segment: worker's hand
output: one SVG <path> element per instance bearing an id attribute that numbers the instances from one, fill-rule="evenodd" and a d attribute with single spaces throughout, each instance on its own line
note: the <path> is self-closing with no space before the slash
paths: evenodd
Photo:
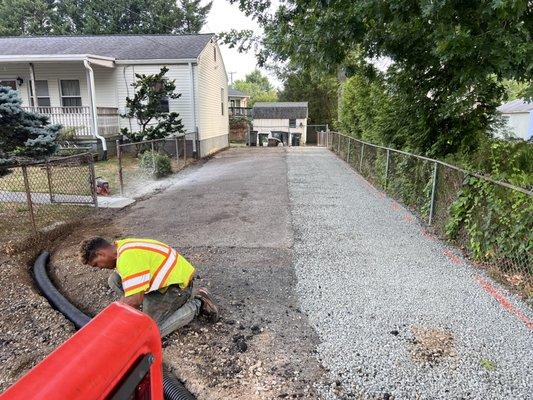
<path id="1" fill-rule="evenodd" d="M 119 302 L 126 304 L 137 309 L 139 309 L 143 301 L 144 295 L 144 293 L 138 293 L 133 295 L 121 298 Z"/>

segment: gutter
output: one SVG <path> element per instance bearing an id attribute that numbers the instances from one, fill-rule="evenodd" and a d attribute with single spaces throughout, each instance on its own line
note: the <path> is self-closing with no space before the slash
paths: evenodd
<path id="1" fill-rule="evenodd" d="M 104 155 L 103 156 L 103 161 L 107 160 L 107 143 L 105 138 L 98 133 L 98 118 L 95 97 L 94 71 L 93 70 L 88 59 L 84 59 L 84 65 L 89 75 L 89 79 L 88 79 L 91 104 L 93 123 L 94 131 L 93 133 L 96 138 L 101 141 Z"/>
<path id="2" fill-rule="evenodd" d="M 192 62 L 189 62 L 190 80 L 191 101 L 192 105 L 193 119 L 194 134 L 193 147 L 193 154 L 199 158 L 199 153 L 197 147 L 197 142 L 199 141 L 198 132 L 197 120 L 196 109 L 196 101 L 195 90 L 194 73 L 193 66 Z"/>

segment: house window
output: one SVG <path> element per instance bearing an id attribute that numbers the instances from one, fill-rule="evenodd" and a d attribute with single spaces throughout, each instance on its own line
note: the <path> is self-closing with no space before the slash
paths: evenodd
<path id="1" fill-rule="evenodd" d="M 221 114 L 224 115 L 224 90 L 225 89 L 221 88 Z"/>
<path id="2" fill-rule="evenodd" d="M 289 128 L 295 128 L 296 126 L 296 119 L 289 119 Z"/>
<path id="3" fill-rule="evenodd" d="M 48 82 L 45 80 L 35 80 L 37 100 L 37 106 L 42 107 L 51 107 L 50 94 L 49 96 Z M 33 89 L 31 80 L 29 83 L 30 97 L 30 102 L 31 106 L 34 106 Z"/>
<path id="4" fill-rule="evenodd" d="M 17 83 L 15 79 L 1 79 L 0 82 L 0 87 L 8 87 L 14 90 L 18 89 L 17 88 Z"/>
<path id="5" fill-rule="evenodd" d="M 213 49 L 214 61 L 215 63 L 217 60 L 217 54 L 216 45 Z"/>
<path id="6" fill-rule="evenodd" d="M 79 80 L 60 80 L 60 89 L 61 103 L 63 107 L 81 107 L 82 103 Z"/>
<path id="7" fill-rule="evenodd" d="M 169 101 L 169 97 L 165 97 L 160 100 L 159 110 L 157 111 L 164 113 L 168 113 L 170 112 Z M 162 82 L 157 82 L 153 84 L 152 88 L 155 92 L 159 92 L 164 90 L 164 83 Z"/>

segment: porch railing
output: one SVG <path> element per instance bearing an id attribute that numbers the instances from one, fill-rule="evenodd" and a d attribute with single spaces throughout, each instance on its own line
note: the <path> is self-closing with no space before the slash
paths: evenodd
<path id="1" fill-rule="evenodd" d="M 74 133 L 76 137 L 92 136 L 92 128 L 90 106 L 48 107 L 31 107 L 25 106 L 23 109 L 45 115 L 49 118 L 50 123 L 62 125 L 64 130 L 74 129 Z M 119 133 L 119 117 L 118 108 L 110 107 L 97 107 L 98 125 L 99 134 L 107 136 L 113 135 Z"/>
<path id="2" fill-rule="evenodd" d="M 229 115 L 232 116 L 240 116 L 251 117 L 252 115 L 252 108 L 246 107 L 229 107 Z"/>

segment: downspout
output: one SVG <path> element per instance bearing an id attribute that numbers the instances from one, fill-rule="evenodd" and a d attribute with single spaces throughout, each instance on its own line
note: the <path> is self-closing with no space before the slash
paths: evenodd
<path id="1" fill-rule="evenodd" d="M 96 138 L 101 141 L 102 145 L 103 153 L 103 161 L 107 160 L 107 146 L 106 139 L 98 133 L 98 119 L 96 103 L 95 99 L 95 95 L 94 72 L 89 62 L 86 58 L 84 61 L 84 65 L 87 71 L 87 78 L 89 91 L 89 95 L 91 103 L 91 112 L 93 129 L 93 133 Z"/>
<path id="2" fill-rule="evenodd" d="M 195 90 L 193 64 L 189 61 L 190 81 L 191 100 L 192 106 L 193 124 L 194 130 L 193 151 L 194 157 L 199 157 L 197 146 L 197 142 L 199 139 L 199 134 L 197 125 L 196 106 Z"/>
<path id="3" fill-rule="evenodd" d="M 29 63 L 30 71 L 31 91 L 33 93 L 31 93 L 33 101 L 33 109 L 36 110 L 38 106 L 37 94 L 36 91 L 37 91 L 35 79 L 35 74 L 34 67 L 33 63 Z"/>

